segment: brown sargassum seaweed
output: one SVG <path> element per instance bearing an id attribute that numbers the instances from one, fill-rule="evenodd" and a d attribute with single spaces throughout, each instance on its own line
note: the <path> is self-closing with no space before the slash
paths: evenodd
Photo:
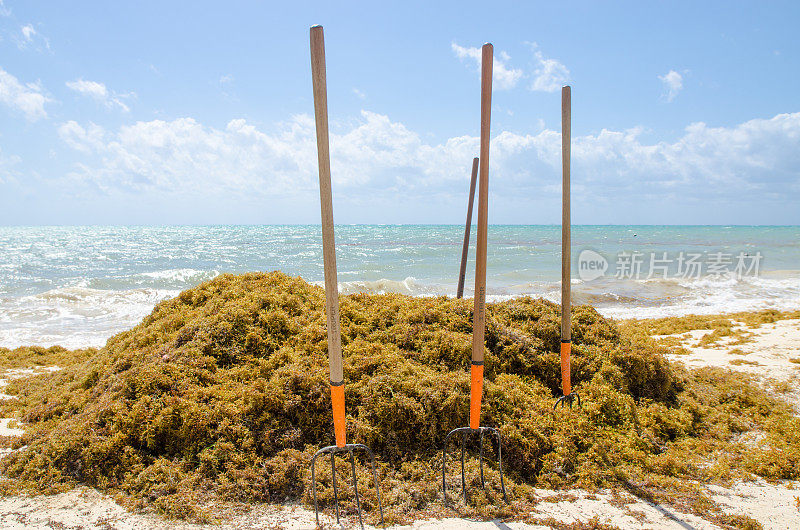
<path id="1" fill-rule="evenodd" d="M 159 305 L 139 325 L 110 339 L 105 347 L 58 372 L 12 382 L 7 391 L 20 397 L 3 405 L 5 414 L 16 414 L 28 429 L 16 452 L 0 461 L 6 491 L 54 492 L 83 483 L 115 494 L 135 509 L 153 509 L 171 516 L 200 520 L 213 519 L 218 503 L 309 501 L 309 460 L 316 448 L 332 443 L 323 289 L 275 272 L 220 276 Z M 510 505 L 501 503 L 497 467 L 487 467 L 487 492 L 480 491 L 476 458 L 468 460 L 469 507 L 459 501 L 460 479 L 454 462 L 451 471 L 453 501 L 460 513 L 483 517 L 529 517 L 534 503 L 532 488 L 615 488 L 717 518 L 718 522 L 747 528 L 755 523 L 748 518 L 726 516 L 703 492 L 699 482 L 723 482 L 755 474 L 771 479 L 800 478 L 800 421 L 786 404 L 775 399 L 741 375 L 713 368 L 690 372 L 664 359 L 664 350 L 643 333 L 624 330 L 586 305 L 573 308 L 573 381 L 585 407 L 553 414 L 552 407 L 559 390 L 559 306 L 546 301 L 523 297 L 487 306 L 486 371 L 482 424 L 500 428 Z M 367 444 L 377 455 L 388 522 L 442 513 L 440 474 L 442 444 L 447 431 L 468 424 L 472 300 L 385 295 L 347 295 L 340 298 L 349 441 Z M 374 515 L 375 502 L 366 466 L 359 469 L 364 507 Z M 330 471 L 322 467 L 320 499 L 331 507 Z M 340 479 L 349 477 L 349 468 L 343 460 Z"/>

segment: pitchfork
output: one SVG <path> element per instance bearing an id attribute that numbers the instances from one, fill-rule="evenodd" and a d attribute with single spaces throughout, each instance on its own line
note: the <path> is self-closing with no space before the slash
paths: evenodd
<path id="1" fill-rule="evenodd" d="M 571 248 L 570 193 L 570 155 L 571 133 L 571 88 L 565 85 L 562 89 L 562 246 L 561 297 L 562 312 L 561 319 L 561 348 L 562 396 L 558 398 L 553 407 L 554 411 L 560 403 L 564 407 L 572 407 L 574 400 L 581 407 L 581 400 L 579 395 L 571 391 Z"/>
<path id="2" fill-rule="evenodd" d="M 364 528 L 357 481 L 354 450 L 364 451 L 370 460 L 382 526 L 384 521 L 374 454 L 368 447 L 362 444 L 346 444 L 345 404 L 338 296 L 338 284 L 336 263 L 329 151 L 325 58 L 323 28 L 318 25 L 310 28 L 311 57 L 318 155 L 323 246 L 324 273 L 331 397 L 336 444 L 325 447 L 316 452 L 311 463 L 313 496 L 317 526 L 319 526 L 319 513 L 316 488 L 316 459 L 330 453 L 332 478 L 337 525 L 340 521 L 335 466 L 335 454 L 349 453 L 353 480 L 353 489 L 356 501 L 360 526 Z"/>
<path id="3" fill-rule="evenodd" d="M 455 429 L 446 435 L 443 451 L 442 472 L 443 496 L 447 505 L 446 486 L 446 459 L 447 443 L 452 435 L 461 434 L 461 478 L 464 501 L 467 502 L 465 467 L 465 454 L 467 435 L 478 434 L 480 447 L 479 453 L 481 484 L 484 490 L 483 454 L 484 438 L 487 433 L 496 438 L 501 486 L 504 500 L 508 503 L 503 479 L 502 460 L 502 439 L 499 431 L 495 428 L 480 426 L 480 415 L 483 383 L 484 361 L 485 309 L 488 212 L 488 183 L 491 109 L 493 48 L 488 42 L 482 46 L 481 93 L 481 111 L 480 164 L 475 281 L 470 407 L 469 426 Z"/>

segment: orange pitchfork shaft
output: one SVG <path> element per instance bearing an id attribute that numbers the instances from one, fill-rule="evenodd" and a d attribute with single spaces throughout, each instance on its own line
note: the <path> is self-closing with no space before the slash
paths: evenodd
<path id="1" fill-rule="evenodd" d="M 483 382 L 484 362 L 485 309 L 488 216 L 488 189 L 491 105 L 492 90 L 493 46 L 487 43 L 482 46 L 481 87 L 481 115 L 479 169 L 479 185 L 475 283 L 471 380 L 470 415 L 470 428 L 477 430 L 480 426 L 480 418 Z"/>
<path id="2" fill-rule="evenodd" d="M 312 74 L 319 172 L 325 289 L 331 396 L 336 445 L 343 448 L 346 444 L 345 411 L 341 340 L 338 296 L 338 285 L 334 233 L 330 163 L 326 84 L 326 71 L 323 27 L 313 26 L 310 33 Z"/>
<path id="3" fill-rule="evenodd" d="M 570 359 L 571 349 L 571 343 L 562 340 L 560 349 L 561 355 L 561 365 L 562 387 L 562 393 L 565 397 L 571 393 L 571 363 Z"/>

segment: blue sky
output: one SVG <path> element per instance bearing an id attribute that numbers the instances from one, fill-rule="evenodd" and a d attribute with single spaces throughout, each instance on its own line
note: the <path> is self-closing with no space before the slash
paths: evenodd
<path id="1" fill-rule="evenodd" d="M 800 11 L 798 2 L 384 2 L 213 3 L 209 2 L 52 2 L 3 0 L 0 4 L 0 224 L 317 223 L 319 218 L 308 31 L 315 22 L 325 25 L 336 222 L 344 223 L 460 223 L 464 214 L 470 164 L 478 149 L 479 83 L 475 50 L 488 40 L 495 46 L 495 85 L 492 122 L 490 223 L 558 223 L 560 218 L 560 85 L 573 86 L 573 221 L 585 224 L 800 224 L 800 41 L 795 30 Z"/>

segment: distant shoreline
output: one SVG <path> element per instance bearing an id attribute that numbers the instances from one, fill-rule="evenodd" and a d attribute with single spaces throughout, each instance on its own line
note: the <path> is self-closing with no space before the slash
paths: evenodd
<path id="1" fill-rule="evenodd" d="M 40 225 L 30 224 L 0 224 L 0 229 L 5 228 L 100 228 L 104 227 L 115 228 L 147 228 L 170 227 L 195 227 L 199 228 L 220 227 L 310 227 L 319 226 L 319 222 L 310 222 L 308 223 L 217 223 L 203 224 L 181 223 L 153 224 L 80 224 L 76 225 L 64 224 L 44 224 Z M 572 223 L 572 227 L 673 227 L 694 228 L 701 227 L 718 228 L 722 227 L 741 228 L 800 228 L 800 224 L 659 224 L 626 224 L 616 223 L 602 224 Z M 389 226 L 407 227 L 430 226 L 464 227 L 463 223 L 335 223 L 335 226 L 368 226 L 372 227 Z M 532 224 L 516 223 L 489 223 L 488 226 L 503 227 L 560 227 L 560 223 L 536 223 Z"/>

